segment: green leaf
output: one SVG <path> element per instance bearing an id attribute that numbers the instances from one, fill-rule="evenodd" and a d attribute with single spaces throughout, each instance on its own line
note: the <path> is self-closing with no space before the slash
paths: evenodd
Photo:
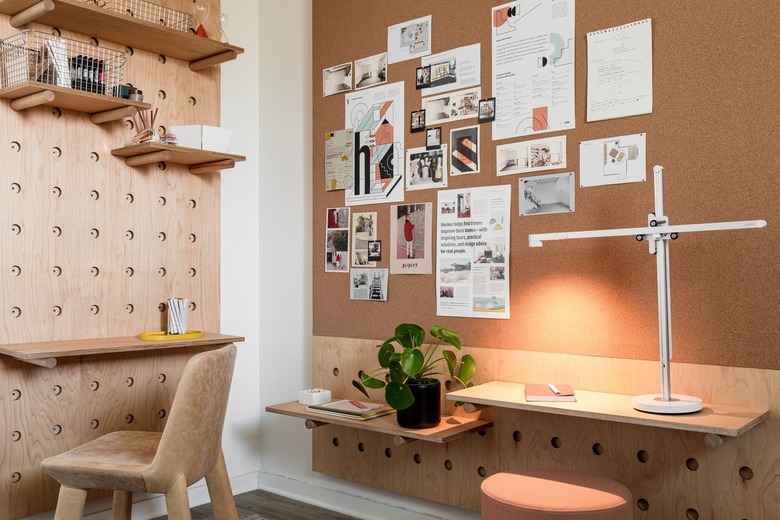
<path id="1" fill-rule="evenodd" d="M 417 348 L 424 343 L 426 334 L 424 329 L 415 324 L 401 324 L 396 327 L 394 339 L 406 349 L 410 349 Z"/>
<path id="2" fill-rule="evenodd" d="M 380 348 L 378 355 L 378 359 L 379 363 L 382 368 L 387 368 L 395 352 L 393 345 L 390 343 L 384 343 Z"/>
<path id="3" fill-rule="evenodd" d="M 462 348 L 458 333 L 442 327 L 438 325 L 434 325 L 430 330 L 431 335 L 439 339 L 448 343 L 456 348 L 456 349 L 461 350 Z"/>
<path id="4" fill-rule="evenodd" d="M 411 377 L 416 377 L 423 367 L 424 363 L 424 356 L 419 349 L 408 349 L 403 352 L 401 356 L 401 364 L 404 372 Z"/>
<path id="5" fill-rule="evenodd" d="M 407 408 L 413 404 L 414 398 L 410 389 L 404 384 L 397 382 L 390 382 L 385 389 L 385 397 L 388 404 L 393 408 L 397 410 L 401 410 Z"/>
<path id="6" fill-rule="evenodd" d="M 475 375 L 476 371 L 476 363 L 474 359 L 471 355 L 467 354 L 462 357 L 461 361 L 461 365 L 458 376 L 461 381 L 465 383 Z"/>
<path id="7" fill-rule="evenodd" d="M 368 393 L 364 387 L 360 382 L 353 380 L 351 384 L 366 396 L 366 397 L 370 399 L 370 397 Z"/>
<path id="8" fill-rule="evenodd" d="M 457 364 L 457 357 L 452 351 L 448 350 L 443 350 L 442 355 L 447 363 L 448 369 L 450 376 L 454 375 Z"/>
<path id="9" fill-rule="evenodd" d="M 368 375 L 365 373 L 361 373 L 361 382 L 364 386 L 369 388 L 376 389 L 383 388 L 385 385 L 384 381 L 381 380 Z"/>
<path id="10" fill-rule="evenodd" d="M 391 382 L 397 382 L 402 383 L 406 380 L 406 376 L 401 365 L 399 361 L 394 360 L 390 363 L 388 368 Z"/>

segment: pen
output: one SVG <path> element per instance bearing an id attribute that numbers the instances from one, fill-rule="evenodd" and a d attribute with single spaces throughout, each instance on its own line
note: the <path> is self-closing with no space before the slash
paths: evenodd
<path id="1" fill-rule="evenodd" d="M 548 384 L 549 387 L 555 394 L 560 395 L 561 393 L 557 388 L 555 385 L 550 383 L 551 384 Z"/>

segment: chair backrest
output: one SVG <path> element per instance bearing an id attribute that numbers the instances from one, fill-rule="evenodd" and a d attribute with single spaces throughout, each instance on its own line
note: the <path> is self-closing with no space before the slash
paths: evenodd
<path id="1" fill-rule="evenodd" d="M 188 361 L 182 374 L 154 461 L 144 475 L 145 481 L 155 487 L 167 486 L 180 474 L 185 474 L 188 486 L 202 478 L 215 464 L 221 451 L 221 438 L 236 354 L 236 346 L 231 344 L 222 348 L 197 354 Z"/>

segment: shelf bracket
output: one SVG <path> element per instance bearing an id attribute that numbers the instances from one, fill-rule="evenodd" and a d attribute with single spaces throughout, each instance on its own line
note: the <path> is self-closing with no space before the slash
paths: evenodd
<path id="1" fill-rule="evenodd" d="M 171 159 L 171 152 L 167 149 L 125 158 L 125 164 L 132 167 L 167 161 Z"/>
<path id="2" fill-rule="evenodd" d="M 138 113 L 138 108 L 131 106 L 128 106 L 94 113 L 90 115 L 90 121 L 95 124 L 100 124 L 121 119 L 127 117 L 131 117 Z"/>
<path id="3" fill-rule="evenodd" d="M 10 18 L 10 25 L 15 28 L 20 28 L 33 21 L 45 14 L 55 9 L 55 3 L 51 0 L 41 0 L 41 1 L 18 13 Z"/>
<path id="4" fill-rule="evenodd" d="M 463 410 L 467 413 L 473 413 L 487 409 L 492 407 L 491 406 L 472 403 L 463 403 Z"/>
<path id="5" fill-rule="evenodd" d="M 717 448 L 723 445 L 723 438 L 719 435 L 712 433 L 707 433 L 704 440 L 706 446 L 710 448 Z"/>
<path id="6" fill-rule="evenodd" d="M 20 359 L 27 363 L 39 366 L 50 369 L 56 367 L 57 363 L 57 359 L 52 357 L 53 358 L 47 358 L 25 359 Z"/>
<path id="7" fill-rule="evenodd" d="M 189 171 L 192 174 L 198 174 L 207 173 L 224 169 L 229 169 L 235 167 L 235 159 L 224 159 L 190 166 Z"/>
<path id="8" fill-rule="evenodd" d="M 237 51 L 233 50 L 228 50 L 228 51 L 205 58 L 190 62 L 188 67 L 192 71 L 197 71 L 232 60 L 236 59 L 238 55 Z"/>
<path id="9" fill-rule="evenodd" d="M 313 429 L 323 426 L 329 423 L 318 421 L 317 421 L 310 419 L 306 419 L 304 424 L 306 428 L 310 430 Z"/>
<path id="10" fill-rule="evenodd" d="M 42 91 L 22 97 L 10 101 L 10 107 L 16 111 L 21 111 L 38 106 L 53 102 L 55 100 L 56 96 L 54 92 L 50 90 L 42 90 Z"/>
<path id="11" fill-rule="evenodd" d="M 400 436 L 402 435 L 393 435 L 393 439 L 392 440 L 394 445 L 397 446 L 402 446 L 409 443 L 414 442 L 416 439 Z"/>

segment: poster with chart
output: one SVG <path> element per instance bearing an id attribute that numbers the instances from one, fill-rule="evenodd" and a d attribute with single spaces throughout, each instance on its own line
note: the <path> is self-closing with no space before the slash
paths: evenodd
<path id="1" fill-rule="evenodd" d="M 519 136 L 570 129 L 575 128 L 574 81 L 575 44 L 574 35 L 575 0 L 534 0 L 530 1 L 516 1 L 492 8 L 492 78 L 493 92 L 496 102 L 492 134 L 493 141 Z"/>
<path id="2" fill-rule="evenodd" d="M 436 289 L 437 293 L 437 315 L 442 316 L 506 319 L 510 318 L 509 278 L 511 185 L 498 185 L 454 190 L 446 190 L 438 192 Z"/>

